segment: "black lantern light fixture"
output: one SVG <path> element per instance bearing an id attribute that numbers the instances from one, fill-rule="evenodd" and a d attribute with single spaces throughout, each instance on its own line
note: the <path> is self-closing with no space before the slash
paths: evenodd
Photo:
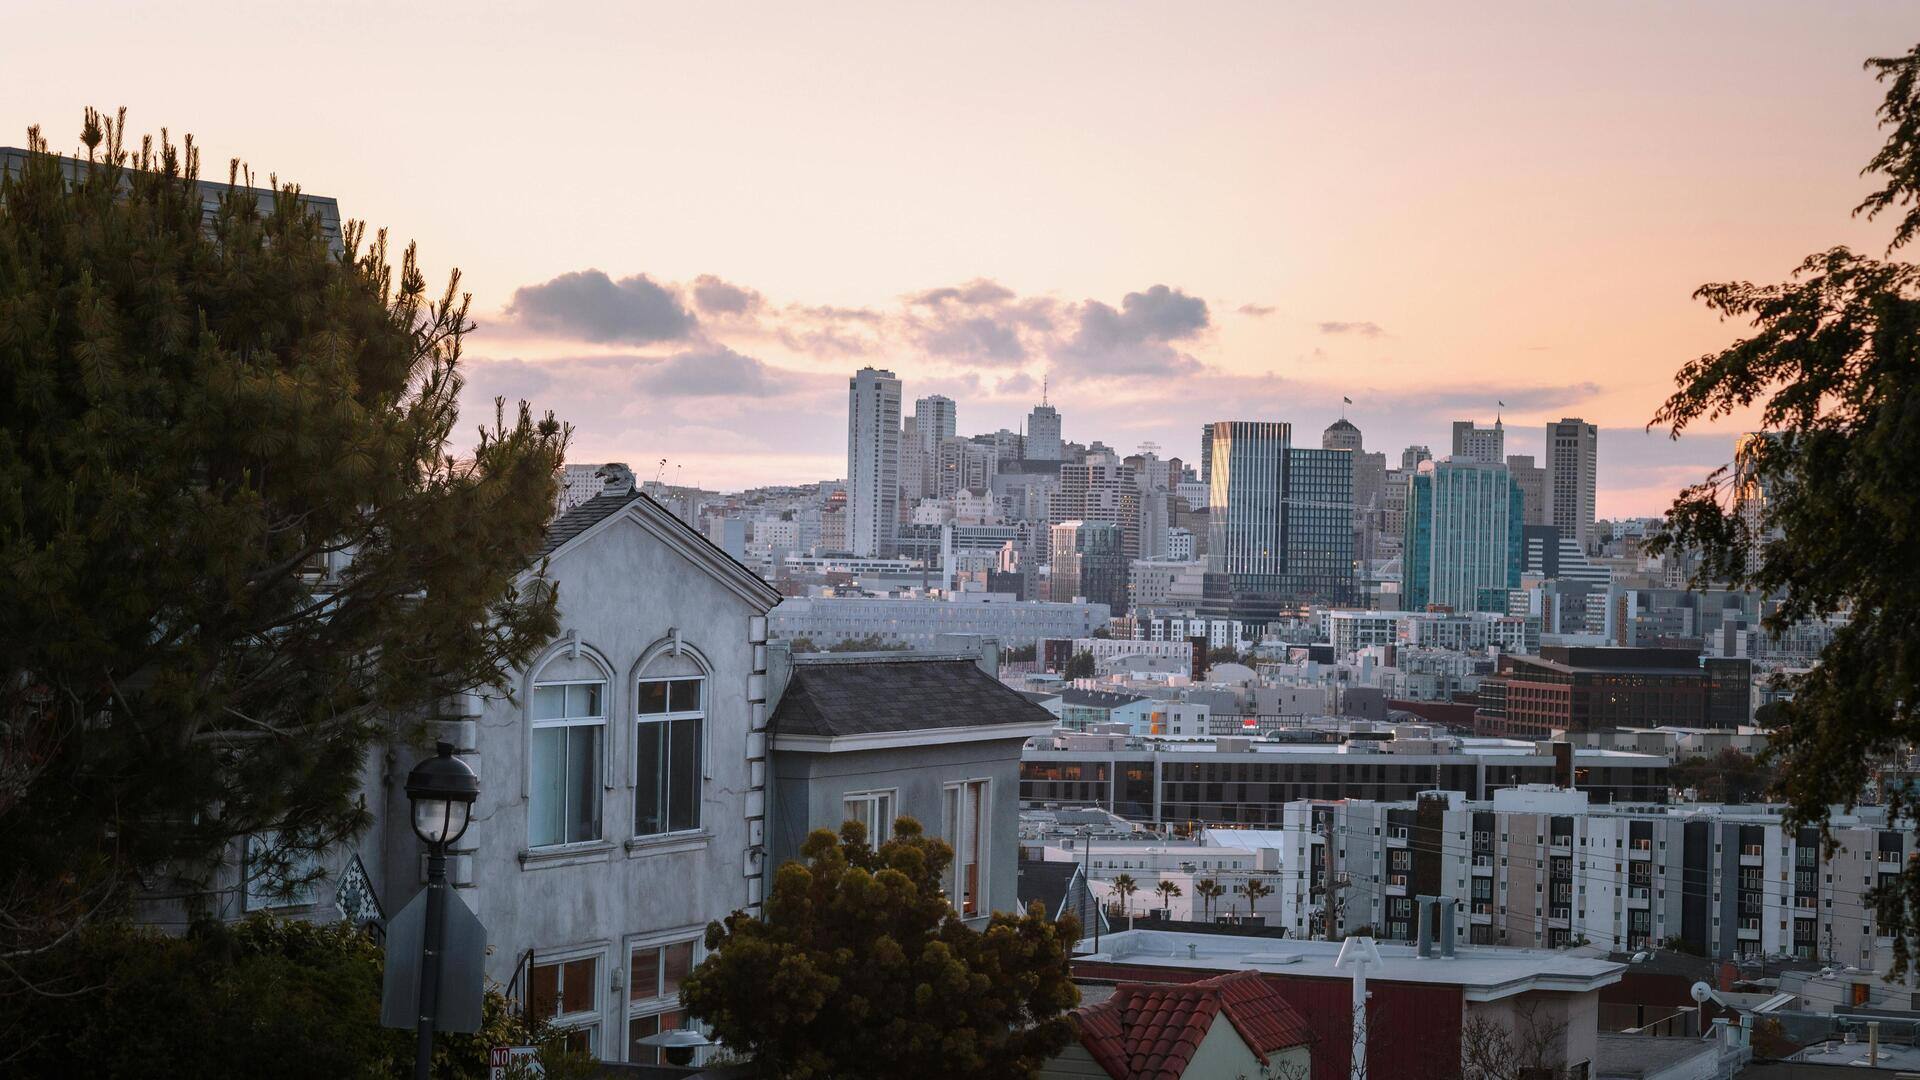
<path id="1" fill-rule="evenodd" d="M 466 832 L 479 791 L 478 777 L 466 763 L 455 757 L 452 743 L 438 742 L 435 755 L 418 763 L 407 776 L 406 791 L 412 805 L 412 822 L 415 832 L 427 846 L 427 895 L 418 1000 L 419 1004 L 415 1072 L 417 1080 L 429 1079 L 442 952 L 444 948 L 447 848 Z"/>

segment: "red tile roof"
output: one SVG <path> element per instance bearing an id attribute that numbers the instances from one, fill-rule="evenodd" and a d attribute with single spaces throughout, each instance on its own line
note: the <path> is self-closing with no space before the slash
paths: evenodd
<path id="1" fill-rule="evenodd" d="M 1302 1018 L 1256 972 L 1244 971 L 1186 984 L 1122 983 L 1108 1000 L 1076 1011 L 1080 1040 L 1089 1053 L 1114 1080 L 1179 1080 L 1219 1014 L 1224 1014 L 1242 1039 L 1264 1063 L 1271 1053 L 1312 1042 L 1314 1034 Z"/>

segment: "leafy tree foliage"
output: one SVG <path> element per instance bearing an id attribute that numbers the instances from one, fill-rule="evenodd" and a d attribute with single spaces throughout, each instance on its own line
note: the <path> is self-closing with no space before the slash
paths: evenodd
<path id="1" fill-rule="evenodd" d="M 341 923 L 329 926 L 257 916 L 241 924 L 199 923 L 179 937 L 104 923 L 86 927 L 61 954 L 30 961 L 62 969 L 38 974 L 37 982 L 75 981 L 93 988 L 83 1006 L 66 997 L 22 993 L 5 1001 L 11 1036 L 0 1069 L 13 1075 L 151 1078 L 271 1075 L 295 1080 L 411 1076 L 414 1033 L 379 1026 L 383 952 L 365 932 Z M 493 989 L 485 1001 L 481 1032 L 437 1036 L 434 1075 L 449 1080 L 486 1075 L 488 1048 L 494 1045 L 538 1045 L 549 1078 L 587 1076 L 592 1063 L 564 1050 L 564 1033 L 525 1023 L 510 1002 Z"/>
<path id="2" fill-rule="evenodd" d="M 945 842 L 926 836 L 912 818 L 899 818 L 892 838 L 874 851 L 857 821 L 845 824 L 839 837 L 819 829 L 804 842 L 804 858 L 780 867 L 762 920 L 739 912 L 707 929 L 708 958 L 683 985 L 683 999 L 691 1014 L 711 1025 L 724 1045 L 757 1061 L 763 1075 L 791 1080 L 1029 1076 L 1072 1038 L 1068 1011 L 1079 999 L 1068 973 L 1067 955 L 1080 930 L 1074 918 L 1051 922 L 1037 908 L 1024 915 L 994 913 L 986 930 L 973 930 L 955 914 L 940 885 L 953 856 Z"/>
<path id="3" fill-rule="evenodd" d="M 1080 651 L 1071 655 L 1063 675 L 1068 679 L 1093 678 L 1096 672 L 1096 663 L 1092 652 Z"/>
<path id="4" fill-rule="evenodd" d="M 1762 801 L 1781 779 L 1765 763 L 1729 747 L 1723 749 L 1711 759 L 1697 755 L 1675 762 L 1669 770 L 1668 783 L 1676 789 L 1694 788 L 1703 801 L 1733 803 Z"/>
<path id="5" fill-rule="evenodd" d="M 290 185 L 265 196 L 233 185 L 200 185 L 194 144 L 123 147 L 124 121 L 87 113 L 84 160 L 62 162 L 32 130 L 25 166 L 0 179 L 0 763 L 0 964 L 13 965 L 144 890 L 194 895 L 239 836 L 273 829 L 280 868 L 365 826 L 360 777 L 368 746 L 451 691 L 492 684 L 555 631 L 554 595 L 542 581 L 515 585 L 538 553 L 567 433 L 552 417 L 495 421 L 464 460 L 449 454 L 468 306 L 455 274 L 436 299 L 410 246 L 395 267 L 385 240 L 350 222 L 337 244 Z M 307 572 L 328 558 L 337 574 Z"/>
<path id="6" fill-rule="evenodd" d="M 1849 613 L 1813 671 L 1795 681 L 1793 701 L 1781 704 L 1772 750 L 1784 763 L 1784 790 L 1797 820 L 1824 822 L 1829 804 L 1851 805 L 1880 754 L 1920 734 L 1920 488 L 1913 482 L 1920 456 L 1920 266 L 1865 257 L 1840 246 L 1805 258 L 1792 281 L 1766 286 L 1743 282 L 1704 285 L 1695 295 L 1725 317 L 1750 321 L 1753 334 L 1686 365 L 1653 422 L 1679 434 L 1695 421 L 1723 417 L 1756 405 L 1769 436 L 1744 441 L 1737 461 L 1679 495 L 1655 551 L 1697 550 L 1702 558 L 1696 580 L 1722 580 L 1778 598 L 1767 627 L 1779 631 L 1800 620 Z M 1913 133 L 1920 114 L 1914 79 L 1920 60 L 1918 48 L 1901 57 L 1868 62 L 1891 85 L 1880 115 L 1895 134 L 1867 169 L 1887 175 L 1887 185 L 1856 210 L 1870 215 L 1908 204 L 1893 243 L 1898 248 L 1920 227 L 1920 206 L 1911 204 L 1920 167 Z"/>

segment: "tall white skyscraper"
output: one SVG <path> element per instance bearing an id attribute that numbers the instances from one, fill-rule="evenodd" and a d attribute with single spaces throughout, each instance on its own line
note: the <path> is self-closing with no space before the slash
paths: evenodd
<path id="1" fill-rule="evenodd" d="M 914 416 L 917 430 L 925 448 L 936 448 L 943 439 L 954 437 L 957 433 L 957 415 L 955 401 L 943 395 L 932 395 L 916 400 Z"/>
<path id="2" fill-rule="evenodd" d="M 895 544 L 900 486 L 901 382 L 891 371 L 863 367 L 849 380 L 847 495 L 847 546 L 854 555 L 883 556 L 892 554 Z"/>
<path id="3" fill-rule="evenodd" d="M 1480 428 L 1472 421 L 1454 421 L 1452 427 L 1452 455 L 1455 460 L 1471 461 L 1489 464 L 1504 464 L 1504 430 L 1501 421 L 1497 418 L 1492 428 Z"/>
<path id="4" fill-rule="evenodd" d="M 1546 424 L 1545 436 L 1546 503 L 1547 523 L 1557 526 L 1562 536 L 1575 537 L 1584 551 L 1596 518 L 1597 426 L 1576 418 L 1563 418 L 1560 422 Z"/>
<path id="5" fill-rule="evenodd" d="M 1061 419 L 1056 409 L 1044 402 L 1034 407 L 1028 418 L 1025 455 L 1028 460 L 1056 461 L 1062 459 Z"/>

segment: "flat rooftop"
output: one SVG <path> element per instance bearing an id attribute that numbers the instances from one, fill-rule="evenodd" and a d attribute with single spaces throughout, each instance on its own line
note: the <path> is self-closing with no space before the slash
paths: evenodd
<path id="1" fill-rule="evenodd" d="M 1680 1064 L 1704 1058 L 1714 1063 L 1704 1072 L 1690 1072 L 1686 1075 L 1712 1075 L 1718 1063 L 1719 1047 L 1715 1040 L 1683 1037 L 1658 1037 L 1601 1032 L 1597 1039 L 1593 1074 L 1596 1080 L 1641 1080 L 1648 1076 L 1658 1076 Z"/>
<path id="2" fill-rule="evenodd" d="M 1627 965 L 1558 951 L 1486 946 L 1459 946 L 1454 957 L 1419 958 L 1414 945 L 1376 943 L 1383 962 L 1379 969 L 1367 972 L 1370 980 L 1460 986 L 1467 1001 L 1494 1001 L 1528 991 L 1587 992 L 1618 982 Z M 1100 936 L 1099 951 L 1075 957 L 1075 961 L 1224 972 L 1250 970 L 1308 978 L 1351 979 L 1350 971 L 1333 966 L 1343 942 L 1136 929 Z M 1080 944 L 1091 949 L 1091 937 Z"/>

